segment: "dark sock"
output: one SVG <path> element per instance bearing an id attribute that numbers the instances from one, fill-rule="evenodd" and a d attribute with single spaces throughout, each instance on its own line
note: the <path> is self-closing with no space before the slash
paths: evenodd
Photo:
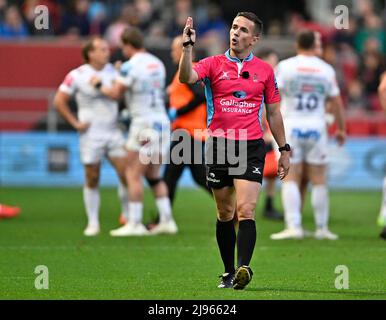
<path id="1" fill-rule="evenodd" d="M 269 196 L 266 197 L 265 208 L 267 210 L 273 210 L 273 198 Z"/>
<path id="2" fill-rule="evenodd" d="M 244 220 L 239 222 L 239 229 L 237 237 L 238 262 L 238 266 L 244 265 L 249 266 L 253 253 L 256 241 L 256 225 L 254 220 Z"/>
<path id="3" fill-rule="evenodd" d="M 234 266 L 235 256 L 236 234 L 234 225 L 234 221 L 232 220 L 228 222 L 222 222 L 217 219 L 216 230 L 216 235 L 217 241 L 221 256 L 225 269 L 225 273 L 233 273 L 235 270 Z"/>

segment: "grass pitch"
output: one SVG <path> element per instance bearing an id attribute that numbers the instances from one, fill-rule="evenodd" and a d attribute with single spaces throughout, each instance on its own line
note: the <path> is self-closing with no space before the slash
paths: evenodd
<path id="1" fill-rule="evenodd" d="M 283 223 L 263 220 L 260 215 L 263 193 L 257 212 L 257 222 L 258 238 L 251 266 L 254 272 L 254 279 L 244 291 L 218 289 L 219 277 L 223 270 L 215 239 L 215 207 L 212 199 L 203 191 L 183 189 L 179 190 L 173 212 L 180 229 L 179 235 L 132 238 L 111 238 L 108 231 L 118 226 L 119 204 L 115 189 L 101 189 L 101 225 L 103 234 L 94 238 L 87 238 L 82 235 L 85 221 L 81 188 L 7 188 L 0 191 L 0 202 L 22 206 L 22 214 L 16 219 L 0 221 L 0 299 L 244 299 L 386 299 L 386 242 L 378 238 L 379 229 L 375 224 L 381 199 L 381 192 L 331 192 L 331 230 L 339 234 L 341 239 L 335 242 L 308 239 L 300 241 L 271 241 L 269 235 L 282 229 Z M 343 264 L 349 268 L 349 290 L 335 290 L 335 267 Z M 34 284 L 37 276 L 34 271 L 37 265 L 46 265 L 49 270 L 49 290 L 36 290 Z M 145 220 L 149 220 L 155 213 L 155 208 L 151 195 L 146 193 Z M 314 227 L 311 208 L 307 200 L 304 217 L 304 226 L 312 231 Z"/>

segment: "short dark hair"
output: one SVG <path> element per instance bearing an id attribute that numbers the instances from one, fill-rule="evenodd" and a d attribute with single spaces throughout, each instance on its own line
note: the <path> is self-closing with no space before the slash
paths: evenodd
<path id="1" fill-rule="evenodd" d="M 315 45 L 316 38 L 315 36 L 315 32 L 309 29 L 302 29 L 297 35 L 297 45 L 299 49 L 308 50 L 313 49 Z"/>
<path id="2" fill-rule="evenodd" d="M 94 36 L 92 37 L 86 41 L 82 48 L 82 56 L 85 62 L 88 63 L 90 62 L 89 56 L 89 52 L 94 50 L 95 49 L 94 44 L 95 40 L 102 40 L 102 37 L 100 36 Z"/>
<path id="3" fill-rule="evenodd" d="M 258 37 L 263 31 L 263 23 L 257 16 L 257 15 L 251 12 L 240 12 L 235 16 L 238 17 L 244 17 L 249 20 L 255 23 L 255 33 Z"/>
<path id="4" fill-rule="evenodd" d="M 142 49 L 144 46 L 144 38 L 142 33 L 139 28 L 133 27 L 127 27 L 123 32 L 121 36 L 121 40 L 124 45 L 130 45 L 137 49 Z"/>

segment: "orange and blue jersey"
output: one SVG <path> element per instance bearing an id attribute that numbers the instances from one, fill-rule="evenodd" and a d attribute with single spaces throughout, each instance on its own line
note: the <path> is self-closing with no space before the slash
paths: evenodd
<path id="1" fill-rule="evenodd" d="M 202 60 L 193 67 L 197 73 L 199 81 L 203 81 L 205 85 L 205 92 L 207 103 L 207 126 L 209 130 L 209 134 L 212 136 L 238 140 L 256 140 L 263 137 L 263 129 L 262 116 L 264 104 L 273 104 L 280 101 L 280 95 L 272 67 L 267 63 L 255 57 L 252 53 L 242 61 L 237 58 L 230 56 L 229 49 L 225 54 L 209 57 Z"/>
<path id="2" fill-rule="evenodd" d="M 172 126 L 172 130 L 181 129 L 186 129 L 193 138 L 204 141 L 206 137 L 206 106 L 205 102 L 198 104 L 187 113 L 179 116 L 173 121 Z M 172 81 L 169 87 L 169 101 L 171 106 L 176 109 L 179 110 L 187 106 L 194 98 L 194 93 L 187 84 L 181 83 L 179 79 L 178 71 Z M 203 99 L 203 91 L 201 97 Z M 203 88 L 198 88 L 201 90 Z"/>

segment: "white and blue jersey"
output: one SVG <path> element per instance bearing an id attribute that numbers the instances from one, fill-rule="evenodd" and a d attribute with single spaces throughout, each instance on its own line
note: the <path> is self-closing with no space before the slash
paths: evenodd
<path id="1" fill-rule="evenodd" d="M 118 81 L 126 87 L 125 96 L 126 105 L 130 112 L 131 117 L 147 117 L 150 115 L 159 114 L 167 117 L 164 98 L 165 91 L 166 73 L 164 65 L 160 59 L 149 53 L 145 52 L 139 52 L 132 56 L 130 60 L 124 63 L 121 67 L 121 74 Z"/>
<path id="2" fill-rule="evenodd" d="M 276 76 L 282 99 L 281 106 L 281 110 L 285 127 L 287 139 L 292 147 L 291 163 L 298 163 L 304 161 L 310 164 L 321 165 L 327 163 L 327 146 L 326 105 L 326 100 L 331 97 L 335 97 L 340 95 L 340 91 L 337 84 L 335 72 L 333 68 L 318 57 L 314 56 L 296 55 L 298 56 L 281 61 L 276 68 Z"/>
<path id="3" fill-rule="evenodd" d="M 139 152 L 142 161 L 147 163 L 148 159 L 157 161 L 159 153 L 165 157 L 169 149 L 170 139 L 170 122 L 166 112 L 164 97 L 165 91 L 166 73 L 164 65 L 158 58 L 151 54 L 146 52 L 139 52 L 132 56 L 130 60 L 124 63 L 121 67 L 121 74 L 117 81 L 127 88 L 125 91 L 125 102 L 132 119 L 126 144 L 126 148 L 132 151 Z"/>

